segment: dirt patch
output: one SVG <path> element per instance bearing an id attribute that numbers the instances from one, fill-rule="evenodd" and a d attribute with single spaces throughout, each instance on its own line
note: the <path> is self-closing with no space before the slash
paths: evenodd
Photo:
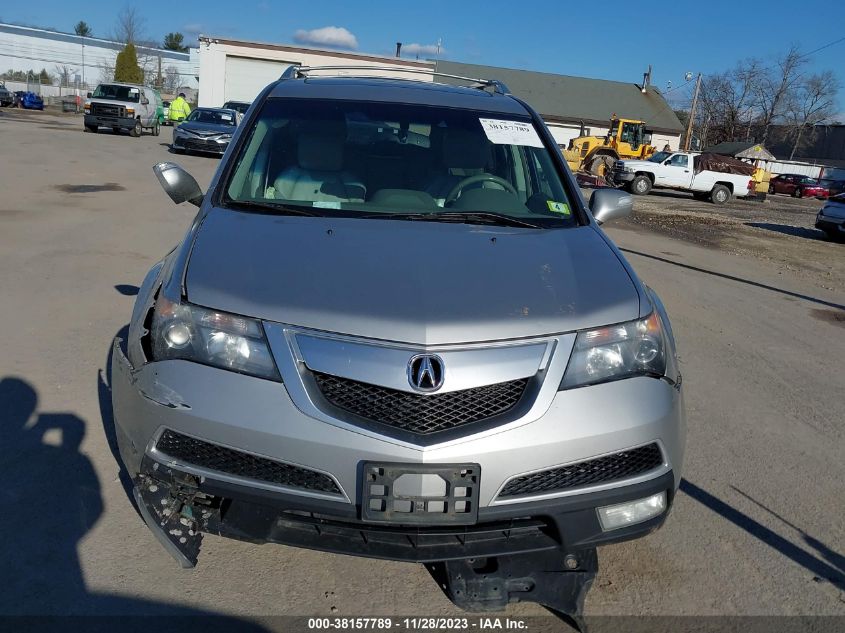
<path id="1" fill-rule="evenodd" d="M 726 226 L 725 222 L 718 218 L 694 215 L 685 213 L 676 215 L 652 211 L 644 209 L 636 209 L 634 213 L 624 220 L 614 224 L 614 228 L 637 230 L 643 229 L 660 233 L 676 239 L 680 239 L 701 246 L 717 249 L 721 247 L 731 230 L 731 226 Z"/>
<path id="2" fill-rule="evenodd" d="M 841 310 L 827 309 L 811 309 L 811 315 L 818 320 L 840 326 L 841 327 L 845 327 L 845 311 Z"/>
<path id="3" fill-rule="evenodd" d="M 101 185 L 83 184 L 74 185 L 70 184 L 55 185 L 54 188 L 58 191 L 65 193 L 93 193 L 107 191 L 126 191 L 125 187 L 117 183 L 110 182 Z"/>

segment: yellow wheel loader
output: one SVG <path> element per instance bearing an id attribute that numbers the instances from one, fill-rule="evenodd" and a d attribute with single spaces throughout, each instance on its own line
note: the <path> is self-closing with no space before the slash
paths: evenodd
<path id="1" fill-rule="evenodd" d="M 563 150 L 563 155 L 573 172 L 587 172 L 595 176 L 608 177 L 616 160 L 627 158 L 648 159 L 656 150 L 650 143 L 652 133 L 646 130 L 644 121 L 617 118 L 615 113 L 611 119 L 608 133 L 603 136 L 590 136 L 582 135 L 571 140 L 567 149 Z"/>

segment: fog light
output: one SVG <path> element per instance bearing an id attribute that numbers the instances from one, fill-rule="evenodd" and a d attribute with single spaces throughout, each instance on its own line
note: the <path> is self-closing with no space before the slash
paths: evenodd
<path id="1" fill-rule="evenodd" d="M 597 509 L 599 520 L 603 531 L 608 531 L 646 521 L 663 513 L 666 509 L 666 495 L 665 491 L 643 499 L 609 506 L 601 507 Z"/>

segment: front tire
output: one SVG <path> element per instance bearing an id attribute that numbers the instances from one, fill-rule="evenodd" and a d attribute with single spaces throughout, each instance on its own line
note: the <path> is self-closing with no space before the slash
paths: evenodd
<path id="1" fill-rule="evenodd" d="M 94 125 L 85 125 L 84 127 L 84 131 L 86 132 L 93 133 L 97 133 L 98 131 L 98 126 Z"/>
<path id="2" fill-rule="evenodd" d="M 160 124 L 158 120 L 157 119 L 152 129 L 152 132 L 153 136 L 159 136 L 160 134 Z"/>
<path id="3" fill-rule="evenodd" d="M 731 197 L 731 193 L 729 189 L 722 185 L 715 185 L 711 192 L 710 197 L 711 202 L 717 205 L 722 205 L 729 201 Z"/>
<path id="4" fill-rule="evenodd" d="M 649 193 L 652 187 L 651 181 L 647 176 L 641 175 L 637 175 L 631 182 L 629 186 L 630 192 L 635 195 L 645 195 Z"/>
<path id="5" fill-rule="evenodd" d="M 136 120 L 134 127 L 130 130 L 130 134 L 132 137 L 139 138 L 142 133 L 142 126 L 140 120 Z"/>

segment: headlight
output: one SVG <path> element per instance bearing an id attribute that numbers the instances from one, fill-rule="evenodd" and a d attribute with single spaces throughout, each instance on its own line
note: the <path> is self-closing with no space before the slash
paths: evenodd
<path id="1" fill-rule="evenodd" d="M 134 112 L 134 108 L 128 107 L 127 106 L 126 111 L 127 116 L 134 116 L 135 110 Z"/>
<path id="2" fill-rule="evenodd" d="M 181 359 L 209 365 L 237 372 L 277 381 L 281 379 L 270 351 L 261 323 L 256 320 L 186 304 L 174 303 L 161 296 L 156 301 L 152 324 L 152 354 L 154 360 Z"/>
<path id="3" fill-rule="evenodd" d="M 641 375 L 661 377 L 667 374 L 667 343 L 660 317 L 656 309 L 651 315 L 643 319 L 582 332 L 578 333 L 569 363 L 559 389 L 567 389 Z"/>

